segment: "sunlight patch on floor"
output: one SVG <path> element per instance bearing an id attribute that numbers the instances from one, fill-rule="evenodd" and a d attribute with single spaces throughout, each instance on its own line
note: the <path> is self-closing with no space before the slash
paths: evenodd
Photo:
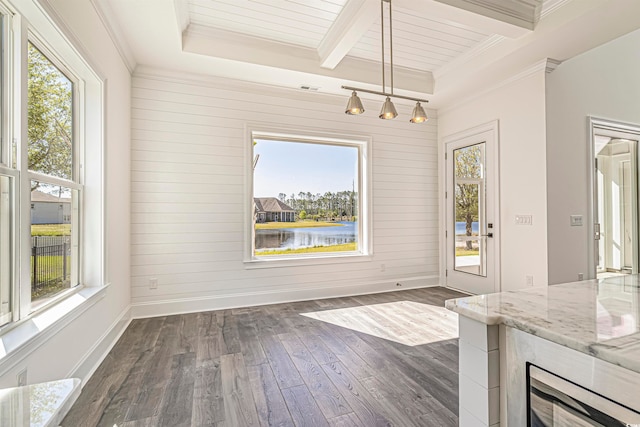
<path id="1" fill-rule="evenodd" d="M 442 307 L 410 301 L 393 302 L 305 313 L 301 313 L 301 315 L 335 325 L 409 346 L 422 345 L 439 341 L 458 338 L 458 319 L 457 314 Z"/>

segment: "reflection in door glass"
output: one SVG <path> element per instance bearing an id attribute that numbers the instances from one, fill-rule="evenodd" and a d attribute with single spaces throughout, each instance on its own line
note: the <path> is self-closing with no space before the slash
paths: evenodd
<path id="1" fill-rule="evenodd" d="M 596 134 L 594 139 L 596 155 L 596 195 L 597 212 L 596 225 L 599 229 L 597 277 L 602 278 L 619 275 L 637 273 L 638 269 L 637 253 L 637 231 L 638 211 L 637 188 L 637 147 L 638 141 L 605 135 Z"/>
<path id="2" fill-rule="evenodd" d="M 478 144 L 454 150 L 454 179 L 455 245 L 454 270 L 482 276 L 486 276 L 486 239 L 485 202 L 486 197 L 484 159 L 485 143 Z"/>

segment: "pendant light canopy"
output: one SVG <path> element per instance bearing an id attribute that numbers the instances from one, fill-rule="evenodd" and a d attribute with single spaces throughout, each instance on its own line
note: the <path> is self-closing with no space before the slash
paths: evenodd
<path id="1" fill-rule="evenodd" d="M 397 117 L 397 112 L 390 98 L 391 97 L 416 101 L 417 103 L 413 111 L 413 116 L 409 121 L 413 123 L 422 123 L 428 120 L 427 116 L 420 102 L 429 102 L 426 100 L 394 94 L 393 79 L 393 43 L 392 20 L 392 13 L 391 0 L 381 0 L 381 31 L 382 47 L 381 51 L 382 55 L 381 59 L 382 69 L 382 92 L 365 89 L 346 86 L 342 86 L 343 89 L 352 90 L 352 94 L 348 102 L 345 113 L 351 115 L 361 114 L 365 111 L 362 103 L 357 95 L 356 91 L 385 96 L 386 97 L 380 113 L 379 118 L 387 120 Z M 390 64 L 390 92 L 386 92 L 385 65 L 384 21 L 384 2 L 389 3 L 389 13 L 388 24 L 389 28 Z"/>
<path id="2" fill-rule="evenodd" d="M 361 114 L 365 111 L 362 103 L 355 90 L 354 90 L 348 102 L 345 112 L 346 114 L 353 115 Z"/>

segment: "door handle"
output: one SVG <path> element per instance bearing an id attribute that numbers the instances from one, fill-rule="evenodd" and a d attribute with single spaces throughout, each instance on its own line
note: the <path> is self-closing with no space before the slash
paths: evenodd
<path id="1" fill-rule="evenodd" d="M 481 235 L 481 237 L 484 237 L 493 238 L 493 233 L 489 233 L 485 235 Z"/>

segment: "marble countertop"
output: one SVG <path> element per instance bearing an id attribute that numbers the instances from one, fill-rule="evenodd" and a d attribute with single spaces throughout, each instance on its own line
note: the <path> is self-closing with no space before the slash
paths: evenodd
<path id="1" fill-rule="evenodd" d="M 445 307 L 461 315 L 489 325 L 503 324 L 640 373 L 640 275 L 627 275 L 613 278 L 585 281 L 461 298 L 447 301 Z"/>
<path id="2" fill-rule="evenodd" d="M 80 393 L 80 380 L 76 378 L 59 380 L 6 389 L 0 389 L 0 425 L 20 427 L 27 426 L 33 427 L 58 426 L 71 407 Z"/>

